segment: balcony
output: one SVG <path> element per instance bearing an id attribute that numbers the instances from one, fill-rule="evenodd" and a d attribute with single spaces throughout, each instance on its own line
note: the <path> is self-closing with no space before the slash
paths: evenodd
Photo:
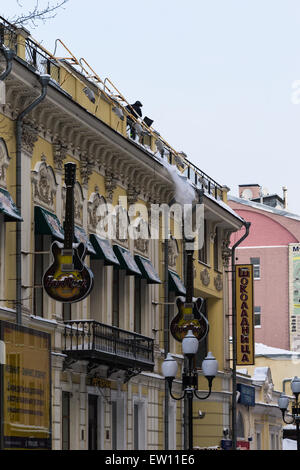
<path id="1" fill-rule="evenodd" d="M 154 366 L 154 343 L 153 339 L 128 331 L 123 330 L 116 327 L 100 323 L 93 320 L 78 320 L 65 322 L 63 353 L 67 354 L 66 365 L 69 366 L 73 363 L 81 360 L 88 361 L 88 371 L 101 365 L 108 366 L 107 370 L 109 374 L 118 370 L 123 370 L 128 381 L 132 375 L 136 375 L 143 370 L 148 371 L 152 371 Z"/>

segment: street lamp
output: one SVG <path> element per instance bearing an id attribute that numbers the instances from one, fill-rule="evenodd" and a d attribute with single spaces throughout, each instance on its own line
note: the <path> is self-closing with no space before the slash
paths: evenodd
<path id="1" fill-rule="evenodd" d="M 209 391 L 205 396 L 200 396 L 198 389 L 198 374 L 193 365 L 193 359 L 198 350 L 199 342 L 190 329 L 182 341 L 182 346 L 183 354 L 188 358 L 188 369 L 183 372 L 182 377 L 182 385 L 183 395 L 179 397 L 174 396 L 172 392 L 172 383 L 177 373 L 178 367 L 177 363 L 169 352 L 162 365 L 162 372 L 168 384 L 170 396 L 175 400 L 181 400 L 187 397 L 188 401 L 188 416 L 189 438 L 189 450 L 193 449 L 193 396 L 194 396 L 201 400 L 207 399 L 210 396 L 212 387 L 212 382 L 216 375 L 218 370 L 218 362 L 209 351 L 202 363 L 203 374 L 208 379 Z"/>
<path id="2" fill-rule="evenodd" d="M 291 424 L 296 423 L 297 450 L 300 450 L 300 407 L 298 401 L 300 390 L 300 379 L 296 376 L 291 382 L 291 388 L 293 393 L 295 397 L 295 404 L 292 408 L 292 421 L 286 421 L 285 416 L 289 403 L 289 398 L 282 393 L 278 400 L 278 405 L 282 413 L 282 417 L 283 421 L 287 424 Z"/>

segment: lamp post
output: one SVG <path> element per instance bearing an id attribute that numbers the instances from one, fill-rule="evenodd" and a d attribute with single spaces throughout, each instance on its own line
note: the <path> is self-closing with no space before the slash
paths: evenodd
<path id="1" fill-rule="evenodd" d="M 199 342 L 190 329 L 182 341 L 182 346 L 183 354 L 188 358 L 188 368 L 182 373 L 182 385 L 183 395 L 179 397 L 174 396 L 172 392 L 172 384 L 177 373 L 178 367 L 177 363 L 169 352 L 162 365 L 162 372 L 168 384 L 170 396 L 175 400 L 181 400 L 187 397 L 188 403 L 188 423 L 189 435 L 188 446 L 190 450 L 193 449 L 193 398 L 194 396 L 201 400 L 207 399 L 210 396 L 212 387 L 212 382 L 217 373 L 218 367 L 218 362 L 209 351 L 202 363 L 202 368 L 204 376 L 208 379 L 209 391 L 204 397 L 199 395 L 198 386 L 198 374 L 193 365 L 193 359 L 198 349 Z"/>
<path id="2" fill-rule="evenodd" d="M 296 427 L 297 446 L 297 450 L 300 450 L 300 408 L 298 400 L 299 395 L 300 391 L 300 379 L 296 376 L 291 382 L 291 388 L 293 393 L 295 397 L 295 404 L 292 408 L 292 421 L 286 421 L 285 416 L 289 403 L 289 398 L 282 393 L 278 401 L 278 405 L 282 413 L 282 417 L 283 421 L 287 424 L 291 424 L 295 423 Z"/>

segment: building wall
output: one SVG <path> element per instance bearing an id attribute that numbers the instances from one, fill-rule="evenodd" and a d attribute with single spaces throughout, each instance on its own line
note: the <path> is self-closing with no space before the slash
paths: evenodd
<path id="1" fill-rule="evenodd" d="M 290 273 L 289 246 L 298 241 L 300 234 L 300 222 L 290 217 L 273 213 L 264 208 L 260 209 L 257 203 L 254 208 L 235 200 L 228 202 L 230 206 L 246 220 L 251 223 L 249 236 L 236 248 L 236 263 L 250 263 L 250 258 L 260 258 L 260 279 L 254 279 L 254 305 L 261 308 L 261 325 L 255 327 L 255 341 L 271 346 L 289 350 L 292 346 L 290 334 L 291 313 L 290 294 Z M 233 244 L 241 237 L 242 232 L 233 234 L 231 239 Z"/>
<path id="2" fill-rule="evenodd" d="M 91 357 L 72 363 L 65 345 L 65 327 L 63 305 L 44 294 L 39 309 L 33 306 L 41 281 L 35 279 L 35 257 L 42 256 L 47 267 L 51 262 L 50 240 L 42 255 L 37 253 L 35 246 L 36 234 L 34 206 L 38 205 L 56 215 L 62 224 L 64 219 L 65 194 L 63 164 L 71 161 L 77 164 L 75 207 L 75 222 L 89 235 L 96 232 L 94 219 L 97 214 L 97 201 L 104 199 L 114 205 L 118 204 L 120 197 L 127 196 L 129 203 L 140 202 L 147 214 L 151 203 L 167 203 L 174 195 L 174 187 L 167 172 L 147 149 L 129 139 L 126 130 L 126 121 L 119 120 L 112 111 L 113 103 L 100 92 L 94 105 L 87 99 L 82 87 L 90 83 L 68 65 L 59 62 L 60 77 L 57 84 L 50 83 L 46 98 L 25 122 L 21 149 L 22 181 L 22 321 L 24 325 L 50 333 L 52 348 L 52 448 L 56 450 L 63 448 L 63 419 L 62 400 L 63 392 L 69 393 L 69 449 L 89 449 L 89 395 L 93 395 L 97 404 L 97 447 L 103 449 L 133 449 L 137 444 L 140 449 L 159 450 L 164 448 L 164 413 L 165 380 L 161 373 L 161 365 L 167 351 L 164 341 L 164 305 L 169 301 L 164 295 L 164 268 L 163 245 L 161 240 L 150 240 L 148 244 L 139 244 L 118 238 L 112 241 L 130 250 L 131 254 L 148 256 L 163 282 L 159 285 L 144 285 L 141 334 L 154 340 L 154 367 L 152 371 L 136 370 L 133 362 L 131 380 L 125 380 L 123 371 L 117 367 L 109 369 L 103 364 L 95 366 Z M 222 437 L 222 427 L 225 422 L 228 426 L 230 383 L 228 345 L 228 289 L 226 268 L 229 259 L 224 249 L 228 243 L 228 233 L 241 227 L 241 220 L 208 196 L 204 206 L 208 232 L 205 240 L 208 256 L 205 263 L 199 261 L 195 252 L 194 275 L 195 295 L 204 297 L 207 301 L 207 311 L 210 328 L 207 340 L 207 350 L 212 351 L 219 362 L 219 373 L 214 382 L 212 396 L 205 402 L 194 400 L 194 414 L 201 408 L 206 414 L 204 420 L 195 422 L 196 446 L 218 445 Z M 7 82 L 6 104 L 1 110 L 1 124 L 0 135 L 8 150 L 0 155 L 6 174 L 1 176 L 0 186 L 5 187 L 16 201 L 16 145 L 15 120 L 20 108 L 32 102 L 40 85 L 34 69 L 15 59 L 13 70 Z M 85 320 L 93 320 L 112 326 L 112 290 L 113 268 L 99 260 L 91 261 L 89 254 L 86 259 L 87 265 L 93 267 L 97 281 L 91 294 L 85 299 L 71 306 L 71 320 L 80 322 L 81 332 Z M 0 268 L 6 273 L 1 279 L 0 319 L 15 322 L 16 270 L 15 223 L 1 219 L 0 260 L 6 259 Z M 134 305 L 135 291 L 134 278 L 123 271 L 120 276 L 121 300 L 119 329 L 134 333 Z M 184 445 L 183 418 L 183 402 L 170 401 L 170 415 L 173 423 L 172 446 L 182 449 Z M 169 268 L 177 272 L 183 281 L 185 276 L 182 244 L 179 239 L 177 246 L 172 245 L 168 262 Z M 180 365 L 174 392 L 181 395 L 181 374 L 183 362 L 181 345 L 170 337 L 169 350 L 174 354 Z M 24 46 L 28 32 L 21 30 L 18 42 L 18 57 L 26 61 Z M 207 382 L 199 368 L 199 388 L 206 394 Z M 215 269 L 214 244 L 218 227 L 218 265 Z M 155 149 L 155 137 L 151 136 L 149 149 Z M 170 305 L 170 322 L 177 308 Z M 221 189 L 217 187 L 214 195 L 220 197 Z M 175 228 L 173 220 L 170 231 L 174 235 Z M 170 159 L 175 163 L 175 155 Z"/>

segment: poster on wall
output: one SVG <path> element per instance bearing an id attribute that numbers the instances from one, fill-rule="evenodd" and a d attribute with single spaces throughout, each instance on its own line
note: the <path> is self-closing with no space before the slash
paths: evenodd
<path id="1" fill-rule="evenodd" d="M 2 348 L 5 352 L 1 356 L 1 379 L 0 383 L 1 399 L 1 449 L 42 449 L 47 450 L 51 449 L 51 339 L 50 334 L 11 323 L 0 321 L 0 335 Z"/>
<path id="2" fill-rule="evenodd" d="M 253 267 L 252 263 L 247 265 L 236 265 L 235 268 L 236 292 L 236 315 L 237 337 L 237 365 L 254 365 L 255 352 L 254 350 L 255 346 L 254 341 L 254 316 L 253 293 Z"/>
<path id="3" fill-rule="evenodd" d="M 289 247 L 289 307 L 290 329 L 290 340 L 291 350 L 296 351 L 296 352 L 300 351 L 300 244 L 290 244 Z"/>

